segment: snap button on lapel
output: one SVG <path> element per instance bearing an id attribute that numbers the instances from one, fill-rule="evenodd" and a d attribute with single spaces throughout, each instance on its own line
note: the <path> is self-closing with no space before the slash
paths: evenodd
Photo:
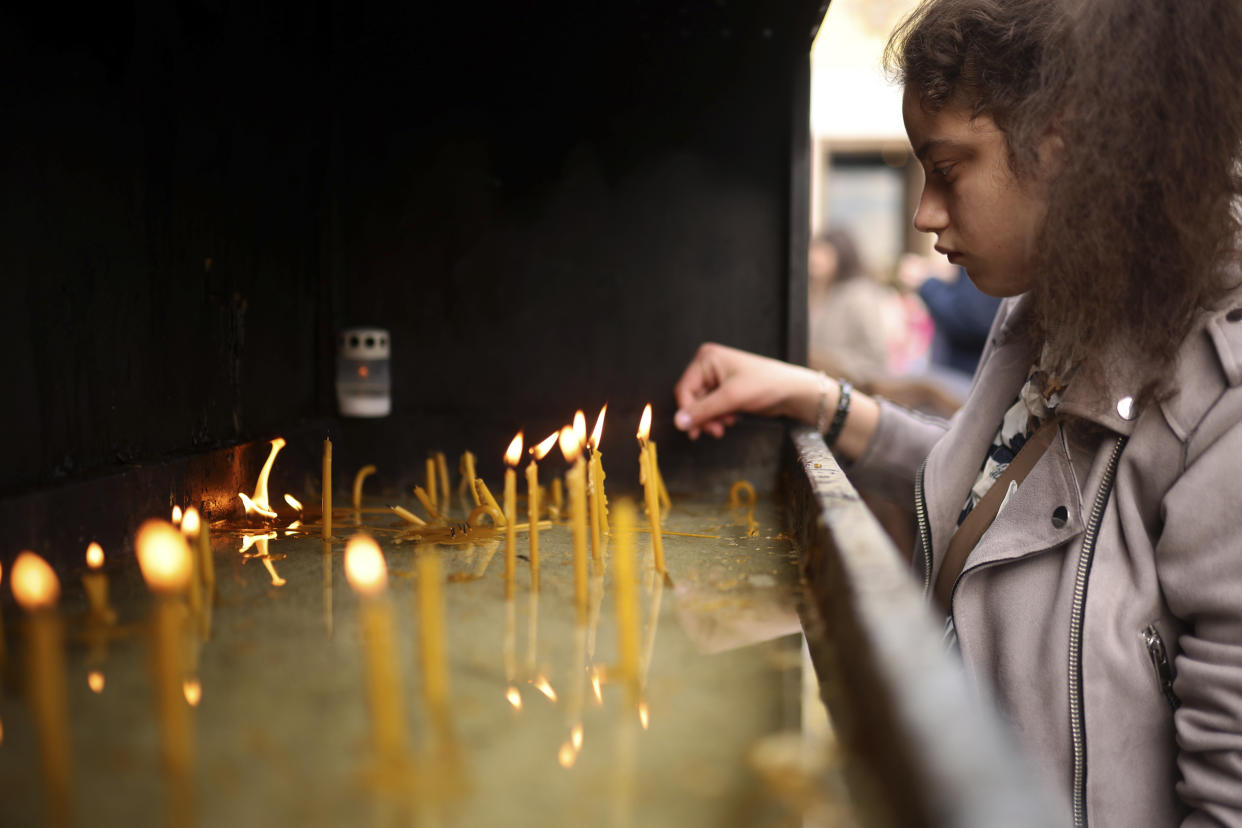
<path id="1" fill-rule="evenodd" d="M 1235 322 L 1242 321 L 1242 307 L 1238 308 L 1234 308 L 1227 312 L 1225 319 L 1230 322 Z"/>
<path id="2" fill-rule="evenodd" d="M 1058 506 L 1054 511 L 1052 515 L 1051 521 L 1054 527 L 1058 529 L 1062 528 L 1066 523 L 1068 519 L 1068 512 L 1065 506 Z"/>
<path id="3" fill-rule="evenodd" d="M 1134 407 L 1134 402 L 1132 396 L 1125 396 L 1118 401 L 1116 409 L 1119 416 L 1125 420 L 1131 420 L 1135 416 Z"/>

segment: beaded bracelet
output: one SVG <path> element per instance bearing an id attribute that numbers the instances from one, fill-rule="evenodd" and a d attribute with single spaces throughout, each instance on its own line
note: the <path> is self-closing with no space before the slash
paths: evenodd
<path id="1" fill-rule="evenodd" d="M 839 401 L 834 416 L 825 436 L 825 444 L 831 448 L 839 438 L 844 427 L 850 409 L 852 386 L 849 382 L 843 379 L 839 379 Z"/>

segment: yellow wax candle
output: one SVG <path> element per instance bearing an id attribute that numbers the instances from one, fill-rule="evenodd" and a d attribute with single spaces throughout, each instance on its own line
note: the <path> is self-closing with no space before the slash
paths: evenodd
<path id="1" fill-rule="evenodd" d="M 588 486 L 590 498 L 593 560 L 598 564 L 602 559 L 602 547 L 601 534 L 608 534 L 606 498 L 604 492 L 604 474 L 602 464 L 602 453 L 600 449 L 607 404 L 600 409 L 590 440 L 591 453 L 588 468 Z"/>
<path id="2" fill-rule="evenodd" d="M 211 559 L 211 550 L 207 526 L 201 519 L 197 509 L 191 505 L 185 512 L 181 526 L 181 530 L 186 536 L 192 551 L 192 569 L 190 581 L 191 610 L 197 624 L 200 638 L 206 640 L 210 639 L 214 590 L 214 565 Z"/>
<path id="3" fill-rule="evenodd" d="M 504 514 L 485 482 L 481 477 L 476 477 L 475 482 L 476 492 L 480 500 L 482 505 L 490 507 L 503 516 Z"/>
<path id="4" fill-rule="evenodd" d="M 505 553 L 505 598 L 512 598 L 515 588 L 516 566 L 516 529 L 517 517 L 516 494 L 516 466 L 522 457 L 523 433 L 519 431 L 506 450 L 504 457 L 506 465 L 504 481 L 504 506 L 506 546 Z"/>
<path id="5" fill-rule="evenodd" d="M 426 526 L 428 523 L 405 508 L 398 505 L 389 505 L 388 508 L 405 521 L 416 526 Z"/>
<path id="6" fill-rule="evenodd" d="M 441 515 L 436 505 L 429 495 L 422 486 L 415 486 L 413 492 L 415 496 L 427 511 L 429 515 L 433 520 L 437 520 L 441 519 Z"/>
<path id="7" fill-rule="evenodd" d="M 204 587 L 204 604 L 209 609 L 214 603 L 216 582 L 213 553 L 209 524 L 205 515 L 200 515 L 200 524 L 197 538 L 198 550 L 197 560 L 200 568 L 198 573 Z"/>
<path id="8" fill-rule="evenodd" d="M 451 510 L 451 494 L 450 483 L 446 455 L 441 451 L 436 451 L 434 455 L 439 478 L 443 510 L 446 513 Z"/>
<path id="9" fill-rule="evenodd" d="M 551 483 L 551 503 L 549 511 L 551 520 L 558 521 L 562 518 L 564 509 L 564 500 L 562 479 L 558 476 L 553 479 Z"/>
<path id="10" fill-rule="evenodd" d="M 193 751 L 193 722 L 183 701 L 185 672 L 184 632 L 187 617 L 183 600 L 193 575 L 193 560 L 184 536 L 170 524 L 158 519 L 149 519 L 140 526 L 134 543 L 144 580 L 156 597 L 152 621 L 152 668 L 158 717 L 160 725 L 162 763 L 169 782 L 169 823 L 187 825 L 191 810 L 189 777 L 191 772 Z"/>
<path id="11" fill-rule="evenodd" d="M 443 575 L 439 552 L 434 549 L 418 554 L 416 565 L 418 581 L 417 588 L 419 604 L 419 638 L 423 669 L 424 697 L 433 716 L 442 724 L 448 708 L 449 685 L 445 660 L 443 625 Z"/>
<path id="12" fill-rule="evenodd" d="M 359 469 L 355 476 L 352 489 L 352 498 L 353 508 L 357 511 L 361 511 L 361 504 L 363 484 L 366 478 L 377 471 L 377 466 L 369 464 Z"/>
<path id="13" fill-rule="evenodd" d="M 200 530 L 200 520 L 197 509 L 190 507 L 184 512 L 180 528 L 187 541 L 190 557 L 190 576 L 188 580 L 187 594 L 191 619 L 201 619 L 203 606 L 201 577 L 197 577 L 201 567 L 197 559 L 198 551 L 197 536 Z"/>
<path id="14" fill-rule="evenodd" d="M 539 495 L 538 470 L 536 461 L 532 458 L 525 471 L 528 490 L 529 549 L 531 589 L 535 591 L 539 590 L 539 530 L 538 526 L 539 506 Z"/>
<path id="15" fill-rule="evenodd" d="M 432 504 L 438 510 L 440 506 L 438 494 L 437 475 L 437 470 L 435 464 L 434 456 L 426 458 L 425 465 L 425 489 Z"/>
<path id="16" fill-rule="evenodd" d="M 619 502 L 615 514 L 614 549 L 612 555 L 613 585 L 618 634 L 618 647 L 622 677 L 626 685 L 631 705 L 637 703 L 639 692 L 639 630 L 634 537 L 635 515 L 634 505 L 627 499 Z"/>
<path id="17" fill-rule="evenodd" d="M 321 501 L 323 520 L 322 538 L 331 540 L 332 534 L 332 443 L 330 438 L 325 438 L 323 444 L 322 475 L 322 497 Z"/>
<path id="18" fill-rule="evenodd" d="M 585 623 L 588 609 L 587 592 L 587 513 L 585 467 L 581 454 L 582 446 L 574 435 L 571 427 L 567 426 L 562 429 L 560 436 L 560 447 L 567 461 L 572 465 L 566 475 L 566 484 L 570 493 L 570 510 L 573 545 L 574 584 L 578 623 Z"/>
<path id="19" fill-rule="evenodd" d="M 652 416 L 652 408 L 649 403 L 645 406 L 640 422 L 637 437 L 640 447 L 639 461 L 640 467 L 640 481 L 643 485 L 644 497 L 650 524 L 652 546 L 656 570 L 661 574 L 665 574 L 665 566 L 660 525 L 660 505 L 656 475 L 648 441 Z"/>
<path id="20" fill-rule="evenodd" d="M 86 552 L 86 560 L 89 570 L 82 578 L 83 587 L 88 599 L 88 623 L 109 625 L 115 623 L 116 614 L 109 604 L 107 577 L 102 571 L 105 556 L 101 547 L 97 542 L 91 542 Z"/>
<path id="21" fill-rule="evenodd" d="M 462 457 L 461 464 L 461 468 L 463 475 L 463 484 L 469 492 L 475 506 L 481 505 L 480 497 L 476 485 L 476 470 L 475 457 L 471 451 L 465 451 Z"/>
<path id="22" fill-rule="evenodd" d="M 653 471 L 659 499 L 662 511 L 667 511 L 671 509 L 671 499 L 659 468 L 658 459 L 657 446 L 654 440 L 648 442 L 647 449 L 650 456 L 650 467 Z"/>
<path id="23" fill-rule="evenodd" d="M 71 765 L 62 625 L 55 609 L 60 593 L 59 580 L 50 566 L 34 552 L 22 551 L 14 562 L 10 576 L 14 598 L 27 614 L 25 630 L 25 667 L 29 703 L 36 727 L 46 801 L 46 820 L 50 825 L 67 826 L 72 822 L 71 803 Z"/>
<path id="24" fill-rule="evenodd" d="M 513 600 L 507 598 L 505 607 L 506 611 L 506 623 L 503 650 L 504 665 L 507 685 L 506 690 L 506 698 L 516 711 L 522 708 L 522 701 L 520 693 L 516 685 L 516 606 Z"/>
<path id="25" fill-rule="evenodd" d="M 399 661 L 395 658 L 392 613 L 386 597 L 387 573 L 384 558 L 376 542 L 369 536 L 359 533 L 351 537 L 346 546 L 344 563 L 347 579 L 359 596 L 359 621 L 364 650 L 366 683 L 374 747 L 381 762 L 387 765 L 403 761 L 407 754 L 406 724 L 397 668 Z"/>

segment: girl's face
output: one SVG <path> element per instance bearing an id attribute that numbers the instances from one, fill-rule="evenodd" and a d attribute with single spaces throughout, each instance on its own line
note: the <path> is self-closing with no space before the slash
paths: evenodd
<path id="1" fill-rule="evenodd" d="M 970 278 L 982 292 L 995 297 L 1014 296 L 1032 287 L 1035 240 L 1048 205 L 1039 182 L 1016 179 L 1008 163 L 1008 148 L 1004 135 L 989 116 L 970 117 L 969 109 L 951 106 L 934 113 L 923 110 L 916 95 L 907 89 L 903 103 L 903 116 L 910 141 L 927 177 L 913 224 L 918 230 L 937 234 L 935 249 L 965 268 Z"/>

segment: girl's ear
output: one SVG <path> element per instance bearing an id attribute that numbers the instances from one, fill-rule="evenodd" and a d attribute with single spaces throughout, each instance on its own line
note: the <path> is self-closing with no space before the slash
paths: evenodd
<path id="1" fill-rule="evenodd" d="M 1037 151 L 1039 169 L 1045 178 L 1057 174 L 1064 167 L 1065 143 L 1059 117 L 1052 123 L 1040 141 Z"/>

